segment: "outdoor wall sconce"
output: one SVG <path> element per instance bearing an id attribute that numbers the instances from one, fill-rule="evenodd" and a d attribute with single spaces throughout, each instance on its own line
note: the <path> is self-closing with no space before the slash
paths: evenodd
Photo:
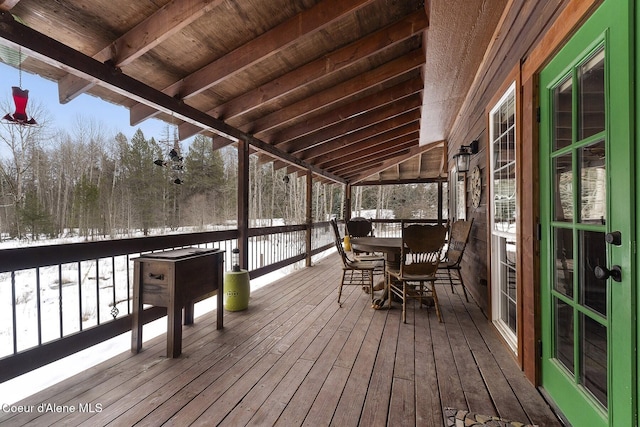
<path id="1" fill-rule="evenodd" d="M 469 170 L 470 163 L 470 159 L 472 154 L 477 154 L 479 147 L 479 140 L 474 140 L 468 146 L 462 145 L 459 151 L 454 157 L 455 163 L 456 161 L 457 171 L 461 173 Z"/>

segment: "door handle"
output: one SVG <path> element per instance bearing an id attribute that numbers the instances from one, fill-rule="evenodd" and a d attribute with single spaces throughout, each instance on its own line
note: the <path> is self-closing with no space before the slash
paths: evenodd
<path id="1" fill-rule="evenodd" d="M 614 265 L 610 270 L 605 267 L 597 266 L 595 267 L 594 272 L 595 276 L 599 279 L 606 280 L 611 277 L 614 281 L 618 282 L 622 282 L 622 268 L 618 265 Z"/>
<path id="2" fill-rule="evenodd" d="M 621 238 L 621 232 L 619 231 L 611 231 L 613 232 L 606 233 L 605 238 L 606 243 L 611 244 L 617 246 L 621 246 L 622 243 Z"/>

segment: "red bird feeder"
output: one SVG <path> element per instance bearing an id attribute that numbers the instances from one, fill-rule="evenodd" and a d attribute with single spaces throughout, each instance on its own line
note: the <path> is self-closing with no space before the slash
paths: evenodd
<path id="1" fill-rule="evenodd" d="M 34 118 L 28 118 L 26 112 L 26 108 L 28 100 L 28 90 L 24 90 L 19 87 L 13 86 L 12 89 L 12 94 L 16 110 L 13 115 L 9 113 L 4 116 L 3 119 L 19 124 L 24 125 L 33 125 L 37 124 Z"/>

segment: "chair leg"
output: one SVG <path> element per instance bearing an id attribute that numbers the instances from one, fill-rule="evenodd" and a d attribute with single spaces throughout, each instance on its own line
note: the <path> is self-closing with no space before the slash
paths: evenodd
<path id="1" fill-rule="evenodd" d="M 464 295 L 467 303 L 468 302 L 469 302 L 468 296 L 467 294 L 466 287 L 463 280 L 460 269 L 457 269 L 456 272 L 460 281 L 461 287 L 462 285 Z"/>
<path id="2" fill-rule="evenodd" d="M 342 279 L 341 280 L 338 291 L 338 303 L 341 308 L 342 306 L 342 304 L 340 300 L 341 298 L 342 289 L 345 279 L 346 271 L 347 270 L 343 269 Z"/>
<path id="3" fill-rule="evenodd" d="M 437 316 L 440 323 L 443 323 L 442 318 L 439 306 L 439 304 L 436 290 L 435 281 L 431 281 L 431 289 Z"/>
<path id="4" fill-rule="evenodd" d="M 455 293 L 454 287 L 453 280 L 451 273 L 451 269 L 449 268 L 447 268 L 447 273 L 449 278 L 451 290 L 452 293 Z"/>
<path id="5" fill-rule="evenodd" d="M 406 313 L 407 293 L 407 282 L 403 280 L 402 285 L 402 319 L 403 323 L 406 323 Z"/>

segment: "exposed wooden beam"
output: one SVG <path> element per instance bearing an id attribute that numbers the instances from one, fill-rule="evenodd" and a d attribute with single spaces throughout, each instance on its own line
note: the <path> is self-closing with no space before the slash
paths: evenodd
<path id="1" fill-rule="evenodd" d="M 388 159 L 394 158 L 404 153 L 408 150 L 418 145 L 418 139 L 416 137 L 410 141 L 390 147 L 373 155 L 363 157 L 358 160 L 354 160 L 348 163 L 342 164 L 336 167 L 327 169 L 336 174 L 346 175 L 357 170 L 364 170 L 372 165 L 374 165 Z"/>
<path id="2" fill-rule="evenodd" d="M 350 120 L 354 117 L 372 111 L 406 97 L 418 93 L 422 90 L 423 83 L 421 78 L 416 77 L 361 99 L 356 99 L 352 102 L 319 115 L 285 129 L 273 137 L 276 146 L 280 147 L 286 151 L 291 151 L 286 147 L 288 142 L 315 132 L 319 130 L 330 126 L 334 126 L 341 122 Z"/>
<path id="3" fill-rule="evenodd" d="M 380 133 L 388 131 L 407 124 L 412 123 L 420 119 L 420 109 L 415 109 L 372 126 L 365 128 L 329 142 L 326 142 L 321 145 L 312 147 L 299 154 L 298 157 L 307 161 L 311 161 L 314 158 L 338 149 L 346 145 L 372 137 Z"/>
<path id="4" fill-rule="evenodd" d="M 166 4 L 155 13 L 94 55 L 93 58 L 101 62 L 110 61 L 113 66 L 118 67 L 124 66 L 136 59 L 181 30 L 223 2 L 223 0 L 175 0 Z M 66 103 L 95 85 L 73 74 L 68 74 L 59 80 L 58 85 L 60 103 Z"/>
<path id="5" fill-rule="evenodd" d="M 252 136 L 247 134 L 180 101 L 124 74 L 113 68 L 75 50 L 16 21 L 9 12 L 0 12 L 0 38 L 3 44 L 15 49 L 21 48 L 26 54 L 46 63 L 55 66 L 136 101 L 145 103 L 168 114 L 174 115 L 178 118 L 198 125 L 226 138 L 237 141 L 242 140 L 246 141 L 256 149 L 267 152 L 299 167 L 308 169 L 317 174 L 323 175 L 337 182 L 345 182 L 341 178 L 327 173 Z"/>
<path id="6" fill-rule="evenodd" d="M 190 75 L 163 89 L 164 93 L 183 99 L 187 99 L 229 78 L 236 73 L 256 64 L 266 58 L 277 54 L 301 37 L 306 36 L 319 32 L 332 23 L 351 13 L 373 2 L 375 0 L 324 0 L 280 24 Z M 136 105 L 131 108 L 131 124 L 134 125 L 158 113 L 145 105 Z"/>
<path id="7" fill-rule="evenodd" d="M 245 125 L 234 122 L 239 128 L 271 143 L 272 139 L 268 137 L 279 131 L 282 127 L 291 125 L 312 115 L 317 114 L 319 110 L 325 109 L 363 93 L 369 89 L 408 73 L 416 71 L 424 64 L 425 58 L 424 50 L 420 48 L 412 51 L 398 58 L 388 62 L 368 72 L 364 73 L 324 91 L 315 94 L 311 97 L 292 104 Z"/>
<path id="8" fill-rule="evenodd" d="M 357 173 L 346 176 L 347 181 L 351 184 L 357 183 L 364 180 L 372 175 L 377 174 L 392 166 L 423 152 L 429 151 L 443 146 L 443 142 L 439 141 L 422 147 L 418 146 L 414 148 L 410 149 L 408 153 L 382 162 L 380 166 Z"/>
<path id="9" fill-rule="evenodd" d="M 317 166 L 323 168 L 321 165 L 326 165 L 333 161 L 338 157 L 342 157 L 347 150 L 350 153 L 358 153 L 362 151 L 368 152 L 376 150 L 390 141 L 419 131 L 419 123 L 416 119 L 416 121 L 382 132 L 369 138 L 351 142 L 345 139 L 341 139 L 343 142 L 342 146 L 337 147 L 333 150 L 329 150 L 325 153 L 313 159 L 312 163 Z"/>
<path id="10" fill-rule="evenodd" d="M 368 156 L 363 156 L 359 159 L 355 159 L 348 163 L 337 166 L 338 167 L 328 168 L 334 173 L 338 173 L 342 175 L 351 173 L 354 171 L 366 170 L 371 166 L 382 162 L 388 159 L 392 159 L 409 150 L 418 146 L 418 138 L 413 138 L 412 140 L 404 142 L 400 144 L 394 144 L 383 150 L 381 150 Z"/>
<path id="11" fill-rule="evenodd" d="M 286 152 L 295 153 L 303 151 L 307 148 L 324 143 L 374 125 L 413 110 L 421 108 L 421 97 L 418 93 L 412 95 L 358 116 L 348 120 L 293 140 L 277 147 Z"/>
<path id="12" fill-rule="evenodd" d="M 425 11 L 421 9 L 372 34 L 362 38 L 344 47 L 327 54 L 238 97 L 208 111 L 208 114 L 226 121 L 250 113 L 266 102 L 273 103 L 303 86 L 328 77 L 330 75 L 346 68 L 358 61 L 368 58 L 382 50 L 393 46 L 411 37 L 427 28 L 428 22 Z M 185 122 L 179 128 L 180 139 L 187 139 L 202 130 Z"/>
<path id="13" fill-rule="evenodd" d="M 367 146 L 367 140 L 355 145 L 347 146 L 344 149 L 334 152 L 334 158 L 321 164 L 316 162 L 315 165 L 324 169 L 334 171 L 341 166 L 353 162 L 363 161 L 371 157 L 377 156 L 378 154 L 383 155 L 394 150 L 409 148 L 410 144 L 417 144 L 419 134 L 417 131 L 412 133 L 395 138 L 389 139 L 381 143 L 374 146 Z"/>

